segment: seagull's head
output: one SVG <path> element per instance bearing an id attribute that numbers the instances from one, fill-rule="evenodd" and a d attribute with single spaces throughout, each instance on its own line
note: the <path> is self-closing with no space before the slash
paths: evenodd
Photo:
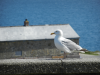
<path id="1" fill-rule="evenodd" d="M 51 33 L 51 35 L 56 34 L 54 35 L 63 36 L 63 34 L 62 30 L 58 29 L 53 33 Z"/>

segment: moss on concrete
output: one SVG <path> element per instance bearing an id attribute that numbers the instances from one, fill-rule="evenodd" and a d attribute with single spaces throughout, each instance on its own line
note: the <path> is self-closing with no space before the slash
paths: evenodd
<path id="1" fill-rule="evenodd" d="M 99 55 L 100 51 L 87 51 L 89 52 L 85 52 L 84 54 L 93 55 Z"/>

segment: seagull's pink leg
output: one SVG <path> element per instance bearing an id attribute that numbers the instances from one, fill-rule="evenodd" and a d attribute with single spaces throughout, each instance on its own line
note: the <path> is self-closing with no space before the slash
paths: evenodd
<path id="1" fill-rule="evenodd" d="M 64 60 L 66 57 L 66 53 L 64 51 Z"/>

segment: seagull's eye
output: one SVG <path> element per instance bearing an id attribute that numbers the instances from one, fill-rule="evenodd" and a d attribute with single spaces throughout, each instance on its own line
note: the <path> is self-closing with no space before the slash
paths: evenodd
<path id="1" fill-rule="evenodd" d="M 56 32 L 57 32 L 57 31 L 56 30 Z"/>

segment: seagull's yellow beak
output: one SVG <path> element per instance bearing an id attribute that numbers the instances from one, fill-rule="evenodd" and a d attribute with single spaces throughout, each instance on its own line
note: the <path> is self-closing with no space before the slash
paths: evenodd
<path id="1" fill-rule="evenodd" d="M 56 33 L 51 33 L 51 35 L 55 34 Z"/>

